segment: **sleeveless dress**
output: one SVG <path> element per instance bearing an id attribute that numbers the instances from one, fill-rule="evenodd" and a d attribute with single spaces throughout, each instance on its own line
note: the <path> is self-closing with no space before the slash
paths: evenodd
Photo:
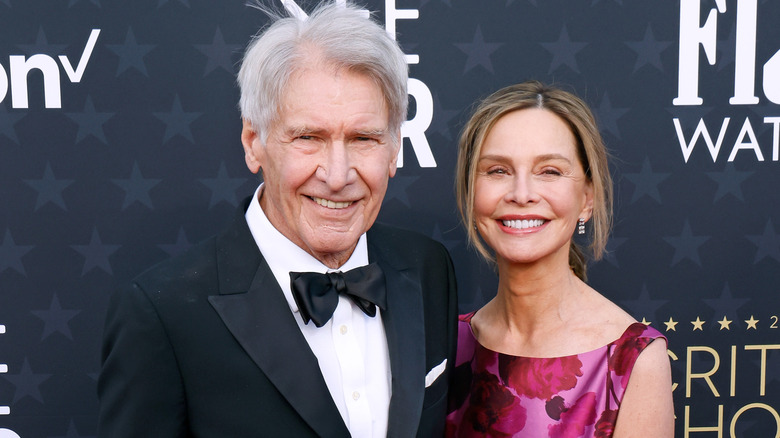
<path id="1" fill-rule="evenodd" d="M 530 437 L 571 438 L 588 437 L 603 438 L 612 437 L 619 407 L 634 364 L 640 352 L 654 340 L 665 337 L 654 328 L 638 323 L 631 324 L 619 339 L 593 351 L 557 358 L 533 358 L 513 356 L 492 351 L 480 345 L 473 335 L 470 324 L 473 313 L 461 316 L 458 327 L 458 345 L 455 370 L 451 380 L 449 412 L 446 429 L 446 437 Z"/>

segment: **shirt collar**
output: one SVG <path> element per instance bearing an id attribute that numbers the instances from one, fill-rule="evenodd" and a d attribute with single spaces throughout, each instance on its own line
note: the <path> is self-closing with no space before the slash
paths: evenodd
<path id="1" fill-rule="evenodd" d="M 263 255 L 285 296 L 293 312 L 298 312 L 298 308 L 292 296 L 289 272 L 316 272 L 323 273 L 337 271 L 345 271 L 368 264 L 367 238 L 365 233 L 360 236 L 356 247 L 349 259 L 339 269 L 331 269 L 288 239 L 271 224 L 259 203 L 259 198 L 263 188 L 263 183 L 256 190 L 245 215 L 248 225 L 256 244 Z"/>

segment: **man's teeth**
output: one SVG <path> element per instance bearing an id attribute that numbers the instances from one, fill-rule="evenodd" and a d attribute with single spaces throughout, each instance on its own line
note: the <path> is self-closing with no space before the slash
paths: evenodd
<path id="1" fill-rule="evenodd" d="M 524 229 L 536 227 L 540 227 L 545 221 L 541 219 L 534 219 L 532 220 L 506 220 L 502 221 L 503 225 L 507 227 L 518 229 Z"/>
<path id="2" fill-rule="evenodd" d="M 345 208 L 352 204 L 349 202 L 337 202 L 321 198 L 313 197 L 311 198 L 318 204 L 326 208 L 339 209 Z"/>

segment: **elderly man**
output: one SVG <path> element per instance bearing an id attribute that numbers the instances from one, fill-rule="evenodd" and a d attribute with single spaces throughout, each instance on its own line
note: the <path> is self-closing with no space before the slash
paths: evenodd
<path id="1" fill-rule="evenodd" d="M 241 137 L 249 170 L 262 173 L 263 182 L 226 231 L 139 276 L 128 288 L 113 295 L 108 312 L 98 393 L 101 402 L 99 432 L 101 437 L 431 437 L 443 433 L 449 371 L 454 362 L 456 307 L 455 280 L 449 256 L 441 245 L 411 232 L 374 224 L 388 184 L 395 171 L 407 105 L 407 68 L 401 51 L 384 30 L 353 7 L 324 4 L 307 19 L 280 18 L 249 45 L 239 75 L 243 129 Z"/>

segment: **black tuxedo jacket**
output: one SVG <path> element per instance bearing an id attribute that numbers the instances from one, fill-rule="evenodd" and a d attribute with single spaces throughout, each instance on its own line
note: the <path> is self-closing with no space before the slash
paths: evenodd
<path id="1" fill-rule="evenodd" d="M 241 209 L 230 227 L 221 234 L 140 275 L 133 284 L 111 296 L 106 322 L 98 393 L 100 401 L 99 437 L 346 437 L 350 435 L 331 398 L 316 359 L 300 331 L 276 281 L 252 237 Z M 454 273 L 449 255 L 441 245 L 421 235 L 375 224 L 368 233 L 369 260 L 380 264 L 386 277 L 388 308 L 382 314 L 389 346 L 392 380 L 388 437 L 430 437 L 442 435 L 446 411 L 448 378 L 455 359 L 457 306 Z M 426 389 L 425 379 L 427 373 L 447 358 L 447 369 Z"/>

